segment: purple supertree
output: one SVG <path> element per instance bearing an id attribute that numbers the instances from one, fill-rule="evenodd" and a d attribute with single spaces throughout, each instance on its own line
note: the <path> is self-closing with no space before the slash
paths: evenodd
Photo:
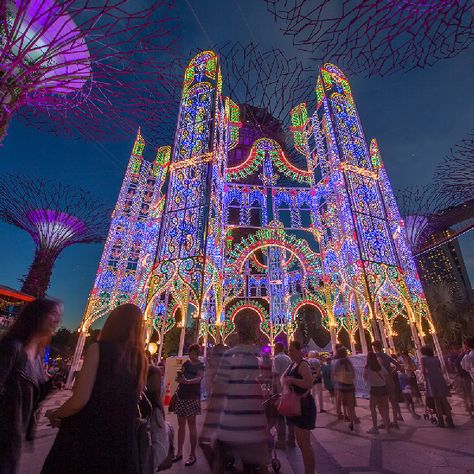
<path id="1" fill-rule="evenodd" d="M 416 256 L 442 244 L 454 238 L 466 230 L 465 227 L 458 229 L 457 224 L 466 221 L 466 213 L 472 212 L 473 206 L 464 202 L 459 201 L 458 196 L 454 196 L 444 192 L 440 187 L 434 184 L 420 185 L 397 190 L 396 195 L 400 213 L 404 220 L 405 229 L 412 252 Z"/>
<path id="2" fill-rule="evenodd" d="M 134 0 L 3 0 L 0 5 L 0 141 L 4 136 L 12 114 L 18 113 L 28 123 L 60 133 L 68 132 L 81 136 L 107 136 L 114 132 L 121 133 L 125 129 L 135 130 L 137 119 L 146 119 L 147 107 L 142 98 L 142 89 L 145 84 L 159 80 L 159 72 L 167 67 L 168 59 L 162 56 L 173 48 L 175 23 L 170 14 L 172 0 L 154 0 L 149 8 L 140 8 Z M 156 101 L 167 101 L 166 96 L 155 96 Z"/>
<path id="3" fill-rule="evenodd" d="M 469 135 L 454 146 L 449 153 L 436 169 L 435 176 L 437 183 L 443 191 L 464 202 L 474 199 L 474 130 L 472 130 Z"/>
<path id="4" fill-rule="evenodd" d="M 35 244 L 35 254 L 33 262 L 27 275 L 23 281 L 22 291 L 36 297 L 44 296 L 48 288 L 55 261 L 62 250 L 68 246 L 78 243 L 94 243 L 103 241 L 107 233 L 110 216 L 110 212 L 96 199 L 89 193 L 76 188 L 40 178 L 31 178 L 15 175 L 5 175 L 0 178 L 0 219 L 27 231 L 33 239 Z"/>
<path id="5" fill-rule="evenodd" d="M 383 76 L 401 70 L 408 70 L 432 65 L 441 59 L 453 57 L 467 48 L 474 41 L 474 32 L 472 8 L 472 0 L 310 0 L 265 0 L 268 9 L 281 24 L 283 33 L 293 37 L 294 45 L 303 50 L 310 51 L 313 59 L 320 61 L 330 61 L 336 63 L 348 72 L 362 74 L 368 76 Z"/>

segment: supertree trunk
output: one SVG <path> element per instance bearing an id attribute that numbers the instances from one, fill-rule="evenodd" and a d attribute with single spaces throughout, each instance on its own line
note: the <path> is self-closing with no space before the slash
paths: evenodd
<path id="1" fill-rule="evenodd" d="M 59 253 L 57 250 L 43 247 L 36 248 L 34 259 L 27 276 L 24 280 L 21 291 L 37 298 L 44 297 L 49 286 L 52 272 L 55 261 Z"/>

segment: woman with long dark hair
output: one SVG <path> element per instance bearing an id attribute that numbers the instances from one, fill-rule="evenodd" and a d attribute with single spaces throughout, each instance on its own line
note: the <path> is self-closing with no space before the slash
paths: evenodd
<path id="1" fill-rule="evenodd" d="M 15 322 L 0 341 L 0 474 L 13 474 L 17 472 L 23 441 L 27 439 L 32 439 L 36 420 L 36 414 L 40 401 L 47 395 L 48 387 L 42 360 L 43 350 L 56 330 L 62 314 L 62 306 L 60 302 L 50 299 L 42 298 L 29 303 L 25 306 Z"/>
<path id="2" fill-rule="evenodd" d="M 370 408 L 373 426 L 368 432 L 370 434 L 378 434 L 377 413 L 377 408 L 380 413 L 384 424 L 388 432 L 390 431 L 388 390 L 386 384 L 386 380 L 389 375 L 387 371 L 380 363 L 375 352 L 369 352 L 367 355 L 367 360 L 364 372 L 364 377 L 367 381 L 370 388 Z"/>
<path id="3" fill-rule="evenodd" d="M 56 410 L 50 410 L 46 414 L 53 426 L 60 426 L 59 432 L 43 467 L 42 473 L 51 473 L 66 472 L 72 474 L 116 473 L 135 474 L 139 472 L 138 448 L 135 437 L 137 407 L 138 399 L 146 381 L 147 365 L 145 354 L 144 321 L 141 309 L 132 304 L 124 304 L 114 309 L 109 315 L 99 336 L 98 341 L 90 346 L 75 384 L 72 397 Z"/>

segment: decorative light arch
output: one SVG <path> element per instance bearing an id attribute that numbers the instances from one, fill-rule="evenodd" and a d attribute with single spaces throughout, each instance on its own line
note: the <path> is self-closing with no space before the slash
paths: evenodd
<path id="1" fill-rule="evenodd" d="M 258 315 L 260 317 L 261 323 L 269 319 L 269 315 L 267 310 L 265 309 L 263 305 L 258 302 L 254 301 L 250 301 L 240 300 L 229 308 L 226 312 L 227 318 L 229 322 L 234 323 L 234 320 L 237 314 L 243 310 L 248 309 L 255 311 Z"/>
<path id="2" fill-rule="evenodd" d="M 309 295 L 304 297 L 295 299 L 292 303 L 290 307 L 291 320 L 295 321 L 299 309 L 304 306 L 308 305 L 316 307 L 321 313 L 322 316 L 325 317 L 327 316 L 327 310 L 325 306 L 326 304 L 323 298 L 319 296 L 313 295 Z"/>
<path id="3" fill-rule="evenodd" d="M 261 138 L 255 141 L 245 161 L 234 167 L 227 168 L 227 177 L 228 181 L 243 179 L 253 174 L 263 163 L 265 157 L 265 153 L 269 153 L 272 162 L 280 173 L 300 183 L 311 184 L 312 172 L 298 168 L 289 161 L 280 145 L 275 140 L 267 138 Z"/>
<path id="4" fill-rule="evenodd" d="M 254 234 L 243 238 L 234 248 L 229 254 L 230 260 L 230 266 L 235 268 L 238 273 L 242 272 L 245 261 L 250 257 L 253 252 L 264 247 L 275 246 L 282 248 L 294 254 L 302 266 L 305 275 L 320 275 L 321 271 L 320 256 L 310 248 L 308 242 L 293 235 L 285 232 L 282 228 L 272 227 L 273 228 L 260 229 Z"/>

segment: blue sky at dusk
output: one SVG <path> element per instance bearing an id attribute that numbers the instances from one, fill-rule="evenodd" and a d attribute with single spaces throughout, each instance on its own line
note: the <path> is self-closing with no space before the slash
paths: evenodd
<path id="1" fill-rule="evenodd" d="M 474 105 L 474 54 L 472 48 L 451 59 L 440 61 L 433 67 L 397 74 L 384 78 L 366 78 L 349 76 L 358 111 L 368 140 L 376 136 L 393 188 L 398 188 L 419 183 L 426 184 L 431 182 L 435 168 L 452 146 L 466 136 L 473 127 Z M 88 141 L 55 136 L 35 129 L 13 118 L 0 151 L 0 173 L 15 173 L 50 177 L 91 191 L 112 208 L 115 204 L 135 136 L 132 131 L 113 143 Z M 293 48 L 291 39 L 282 35 L 262 0 L 177 0 L 176 12 L 180 17 L 181 49 L 185 51 L 227 41 L 255 42 L 265 49 L 280 48 L 292 56 L 299 56 L 310 64 L 311 58 Z M 80 244 L 65 249 L 57 261 L 48 295 L 62 299 L 65 305 L 64 326 L 75 328 L 79 325 L 100 259 L 103 244 Z M 27 233 L 13 226 L 0 223 L 0 284 L 20 289 L 19 279 L 26 274 L 33 258 L 34 246 L 32 239 Z M 474 279 L 474 231 L 459 239 L 472 283 Z M 177 110 L 162 120 L 176 122 Z M 307 84 L 310 91 L 314 86 L 314 81 Z"/>

